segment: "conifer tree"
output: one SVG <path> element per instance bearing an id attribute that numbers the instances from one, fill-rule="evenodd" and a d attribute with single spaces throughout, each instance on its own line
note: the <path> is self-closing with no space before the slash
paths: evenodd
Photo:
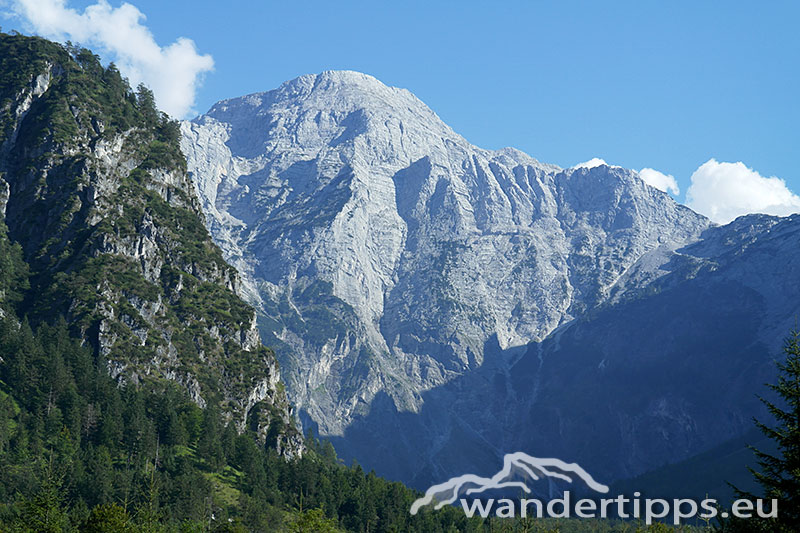
<path id="1" fill-rule="evenodd" d="M 99 505 L 93 508 L 87 520 L 81 529 L 81 533 L 133 533 L 136 531 L 127 512 L 122 507 L 117 504 L 109 504 Z"/>
<path id="2" fill-rule="evenodd" d="M 60 533 L 67 530 L 69 526 L 68 516 L 64 509 L 63 502 L 63 494 L 61 490 L 61 480 L 53 476 L 52 469 L 48 467 L 40 488 L 38 492 L 24 502 L 22 515 L 14 530 L 22 532 L 51 533 Z"/>
<path id="3" fill-rule="evenodd" d="M 779 503 L 778 521 L 789 531 L 796 531 L 796 527 L 800 526 L 800 331 L 793 331 L 785 342 L 784 351 L 787 357 L 785 363 L 777 363 L 780 373 L 776 384 L 768 386 L 783 399 L 782 405 L 761 399 L 778 424 L 773 427 L 759 421 L 755 422 L 763 433 L 777 444 L 778 450 L 774 455 L 754 449 L 761 471 L 751 470 L 756 479 L 765 491 L 765 497 L 778 499 Z"/>

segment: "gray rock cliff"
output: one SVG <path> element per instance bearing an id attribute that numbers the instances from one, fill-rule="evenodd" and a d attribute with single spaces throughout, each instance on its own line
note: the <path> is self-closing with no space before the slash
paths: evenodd
<path id="1" fill-rule="evenodd" d="M 212 235 L 244 279 L 240 292 L 260 309 L 262 338 L 278 352 L 291 398 L 301 412 L 304 423 L 337 440 L 337 448 L 388 475 L 419 484 L 488 463 L 524 445 L 544 445 L 527 437 L 536 432 L 556 443 L 559 430 L 528 422 L 549 406 L 545 397 L 579 357 L 559 345 L 596 316 L 607 317 L 605 334 L 615 337 L 629 306 L 715 270 L 730 259 L 736 283 L 752 284 L 723 235 L 737 230 L 722 229 L 643 182 L 634 171 L 612 166 L 564 169 L 542 163 L 512 148 L 489 152 L 467 143 L 409 91 L 386 86 L 370 76 L 353 72 L 326 72 L 297 78 L 272 91 L 218 102 L 208 113 L 182 125 L 182 147 Z M 612 460 L 585 455 L 610 476 L 629 475 L 701 448 L 714 439 L 709 432 L 674 453 L 640 450 L 628 461 L 614 452 Z M 638 425 L 624 423 L 616 434 L 635 440 Z M 514 389 L 501 384 L 518 374 L 527 378 Z M 792 305 L 773 310 L 783 325 Z M 765 281 L 753 290 L 777 293 L 776 287 Z M 570 412 L 549 421 L 562 427 Z M 521 420 L 513 420 L 521 407 L 527 411 Z M 589 405 L 598 400 L 586 394 L 582 401 Z M 667 401 L 659 410 L 679 409 Z M 752 405 L 738 411 L 743 420 Z M 724 430 L 734 434 L 741 425 Z"/>

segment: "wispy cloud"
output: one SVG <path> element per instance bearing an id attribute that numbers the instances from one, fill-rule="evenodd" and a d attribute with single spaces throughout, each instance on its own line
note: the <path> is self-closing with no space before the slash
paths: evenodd
<path id="1" fill-rule="evenodd" d="M 61 41 L 70 40 L 93 49 L 116 63 L 121 73 L 128 78 L 134 87 L 143 82 L 152 89 L 159 107 L 172 116 L 182 118 L 191 113 L 197 91 L 203 74 L 213 69 L 212 56 L 199 54 L 193 41 L 183 37 L 166 47 L 159 46 L 147 26 L 143 24 L 146 16 L 132 4 L 124 3 L 119 7 L 113 7 L 105 0 L 100 0 L 95 4 L 88 6 L 82 13 L 67 6 L 65 0 L 15 0 L 9 4 L 15 14 L 24 21 L 31 31 L 48 38 Z"/>
<path id="2" fill-rule="evenodd" d="M 671 193 L 676 196 L 681 193 L 676 180 L 672 175 L 668 175 L 651 168 L 644 168 L 639 171 L 640 178 L 648 184 L 662 191 Z"/>
<path id="3" fill-rule="evenodd" d="M 761 213 L 782 216 L 800 212 L 800 198 L 789 190 L 784 181 L 776 177 L 765 177 L 742 163 L 718 162 L 714 159 L 710 159 L 696 170 L 691 177 L 691 184 L 686 194 L 687 206 L 719 223 L 727 223 L 739 216 L 752 213 Z"/>
<path id="4" fill-rule="evenodd" d="M 572 168 L 585 168 L 589 169 L 603 165 L 607 165 L 606 161 L 600 158 L 595 157 L 588 161 L 577 164 Z"/>

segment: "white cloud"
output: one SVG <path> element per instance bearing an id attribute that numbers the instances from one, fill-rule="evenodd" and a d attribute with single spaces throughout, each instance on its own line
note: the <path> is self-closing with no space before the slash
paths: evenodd
<path id="1" fill-rule="evenodd" d="M 607 165 L 606 161 L 600 158 L 595 157 L 586 162 L 580 163 L 574 166 L 575 169 L 581 168 L 585 168 L 589 169 L 603 165 Z"/>
<path id="2" fill-rule="evenodd" d="M 213 69 L 213 60 L 211 56 L 198 54 L 192 39 L 180 38 L 170 45 L 162 48 L 156 43 L 150 30 L 142 24 L 146 17 L 136 7 L 126 2 L 117 8 L 112 8 L 106 0 L 99 0 L 81 13 L 66 6 L 65 0 L 16 0 L 11 4 L 15 14 L 27 22 L 35 33 L 54 40 L 69 40 L 94 49 L 116 63 L 121 73 L 126 76 L 134 87 L 143 82 L 153 90 L 158 106 L 170 115 L 181 118 L 191 113 L 202 74 Z"/>
<path id="3" fill-rule="evenodd" d="M 710 159 L 696 170 L 691 177 L 691 183 L 686 196 L 688 206 L 697 212 L 702 214 L 719 223 L 727 223 L 739 216 L 751 213 L 761 213 L 782 216 L 800 212 L 800 198 L 789 190 L 784 181 L 776 177 L 763 177 L 756 171 L 747 167 L 741 162 L 734 163 L 718 162 L 714 159 Z"/>
<path id="4" fill-rule="evenodd" d="M 669 192 L 676 196 L 681 193 L 676 180 L 672 175 L 668 175 L 651 168 L 644 168 L 639 171 L 639 177 L 646 183 L 664 192 Z"/>

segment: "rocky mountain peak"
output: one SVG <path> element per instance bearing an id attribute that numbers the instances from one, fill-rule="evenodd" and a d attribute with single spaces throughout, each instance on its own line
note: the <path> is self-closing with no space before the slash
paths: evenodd
<path id="1" fill-rule="evenodd" d="M 407 90 L 387 86 L 368 75 L 350 71 L 329 71 L 314 75 L 306 75 L 285 83 L 275 90 L 220 102 L 194 123 L 220 132 L 214 136 L 226 136 L 225 147 L 232 156 L 250 160 L 249 166 L 271 163 L 269 154 L 286 154 L 280 157 L 287 165 L 317 157 L 323 162 L 330 161 L 329 170 L 323 177 L 340 169 L 339 153 L 347 154 L 348 164 L 361 172 L 365 179 L 375 175 L 369 169 L 378 165 L 387 167 L 387 173 L 398 170 L 424 157 L 433 156 L 438 161 L 446 161 L 453 150 L 466 150 L 469 145 L 424 104 Z M 374 184 L 381 187 L 380 180 Z"/>
<path id="2" fill-rule="evenodd" d="M 434 112 L 407 90 L 385 85 L 372 76 L 352 71 L 326 71 L 319 74 L 304 75 L 283 84 L 274 90 L 222 101 L 214 105 L 205 116 L 221 121 L 240 119 L 290 117 L 307 117 L 314 122 L 319 129 L 325 130 L 325 126 L 340 125 L 356 129 L 354 133 L 363 133 L 366 125 L 391 117 L 396 122 L 421 123 L 451 137 L 459 137 L 437 117 Z M 355 112 L 359 112 L 363 121 L 358 121 L 352 116 L 347 124 L 340 124 Z"/>
<path id="3" fill-rule="evenodd" d="M 245 278 L 244 293 L 265 312 L 262 328 L 267 343 L 277 347 L 296 401 L 325 432 L 338 433 L 383 390 L 400 409 L 418 409 L 420 393 L 484 362 L 490 343 L 507 350 L 537 340 L 608 298 L 615 283 L 643 254 L 659 246 L 675 247 L 697 236 L 709 222 L 642 182 L 633 171 L 607 166 L 566 169 L 541 163 L 516 149 L 484 150 L 467 143 L 408 90 L 388 87 L 365 73 L 330 71 L 291 80 L 275 90 L 220 102 L 206 114 L 182 125 L 182 145 L 213 236 Z"/>

